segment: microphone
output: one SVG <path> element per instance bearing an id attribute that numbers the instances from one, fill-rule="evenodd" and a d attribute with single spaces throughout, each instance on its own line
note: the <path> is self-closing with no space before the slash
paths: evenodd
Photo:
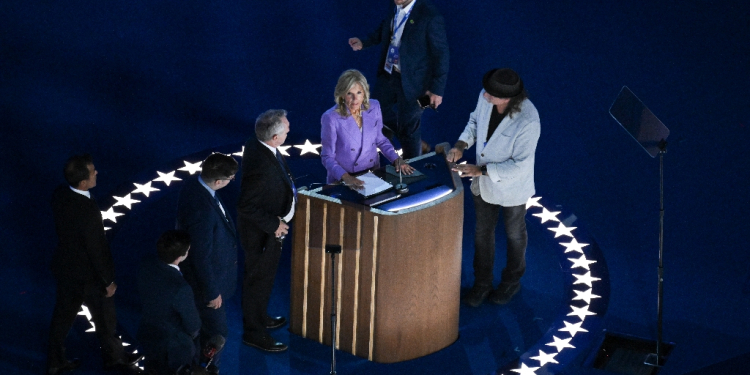
<path id="1" fill-rule="evenodd" d="M 223 336 L 219 335 L 213 335 L 205 345 L 202 351 L 202 355 L 208 360 L 206 367 L 211 364 L 213 359 L 223 348 L 226 342 L 226 340 Z"/>
<path id="2" fill-rule="evenodd" d="M 400 183 L 396 184 L 395 188 L 397 192 L 403 194 L 409 191 L 408 187 L 407 185 L 403 183 L 402 174 L 402 168 L 401 159 L 400 157 L 397 161 L 397 165 L 399 170 L 399 182 Z"/>

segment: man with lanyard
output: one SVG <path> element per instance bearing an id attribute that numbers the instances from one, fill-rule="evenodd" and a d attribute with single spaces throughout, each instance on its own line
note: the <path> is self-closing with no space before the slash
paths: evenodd
<path id="1" fill-rule="evenodd" d="M 442 102 L 449 68 L 449 51 L 443 17 L 429 0 L 393 0 L 396 6 L 394 12 L 389 14 L 372 33 L 363 40 L 355 37 L 348 40 L 354 52 L 375 45 L 382 45 L 381 57 L 373 97 L 380 102 L 383 111 L 384 133 L 390 139 L 395 133 L 403 150 L 403 158 L 408 159 L 421 155 L 422 151 L 420 122 L 423 108 L 417 100 L 424 96 L 429 98 L 429 106 L 435 110 Z"/>

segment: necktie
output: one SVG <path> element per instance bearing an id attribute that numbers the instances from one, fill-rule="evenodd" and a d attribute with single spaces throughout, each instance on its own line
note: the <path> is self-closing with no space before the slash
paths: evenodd
<path id="1" fill-rule="evenodd" d="M 226 215 L 226 213 L 221 202 L 218 197 L 218 195 L 214 194 L 213 198 L 214 198 L 222 213 L 225 220 L 226 221 L 228 221 L 228 219 Z"/>

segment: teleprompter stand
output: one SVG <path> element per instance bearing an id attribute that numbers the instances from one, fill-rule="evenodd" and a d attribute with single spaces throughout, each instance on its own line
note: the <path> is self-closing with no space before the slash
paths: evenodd
<path id="1" fill-rule="evenodd" d="M 643 364 L 656 367 L 664 366 L 665 359 L 663 355 L 662 340 L 663 281 L 663 245 L 664 223 L 663 184 L 663 156 L 666 152 L 667 141 L 670 131 L 632 92 L 628 87 L 624 86 L 609 111 L 613 117 L 643 148 L 652 158 L 659 154 L 659 187 L 660 191 L 659 228 L 659 250 L 657 308 L 657 330 L 656 353 L 649 353 Z"/>

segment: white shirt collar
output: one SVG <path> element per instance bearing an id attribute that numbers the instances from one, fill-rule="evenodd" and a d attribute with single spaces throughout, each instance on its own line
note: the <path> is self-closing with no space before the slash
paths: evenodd
<path id="1" fill-rule="evenodd" d="M 260 143 L 270 150 L 271 150 L 274 155 L 275 156 L 277 152 L 277 148 L 273 147 L 269 145 L 265 142 L 259 140 Z"/>
<path id="2" fill-rule="evenodd" d="M 71 186 L 69 186 L 71 190 L 77 193 L 85 196 L 90 199 L 91 197 L 90 193 L 89 191 L 85 191 L 77 189 Z"/>
<path id="3" fill-rule="evenodd" d="M 205 182 L 202 178 L 203 177 L 199 176 L 198 179 L 202 186 L 206 188 L 208 190 L 212 197 L 215 196 L 215 190 L 211 189 Z"/>
<path id="4" fill-rule="evenodd" d="M 167 264 L 170 266 L 174 268 L 178 271 L 181 272 L 179 266 L 174 264 Z"/>
<path id="5" fill-rule="evenodd" d="M 417 0 L 412 0 L 406 7 L 398 6 L 397 5 L 397 9 L 398 7 L 400 12 L 410 12 L 413 8 Z"/>

